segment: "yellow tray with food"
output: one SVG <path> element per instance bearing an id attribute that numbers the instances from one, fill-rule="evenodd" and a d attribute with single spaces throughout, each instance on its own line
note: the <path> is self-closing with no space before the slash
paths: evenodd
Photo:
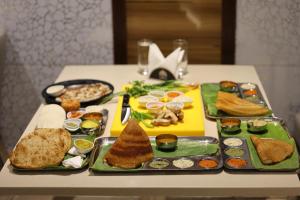
<path id="1" fill-rule="evenodd" d="M 225 168 L 235 171 L 251 170 L 268 171 L 296 171 L 299 167 L 299 156 L 295 141 L 289 134 L 282 120 L 275 118 L 245 119 L 241 120 L 236 118 L 222 118 L 217 121 L 217 125 L 218 131 L 221 137 L 221 146 L 223 154 L 224 164 Z"/>
<path id="2" fill-rule="evenodd" d="M 95 144 L 95 148 L 92 153 L 90 167 L 95 172 L 109 173 L 144 172 L 161 172 L 168 173 L 172 172 L 179 173 L 185 172 L 204 173 L 216 173 L 221 171 L 223 164 L 218 141 L 216 138 L 203 136 L 193 137 L 180 137 L 170 134 L 164 134 L 154 137 L 149 137 L 136 120 L 130 119 L 119 137 L 110 137 L 98 138 Z"/>
<path id="3" fill-rule="evenodd" d="M 12 168 L 17 171 L 70 171 L 82 169 L 86 168 L 88 165 L 91 151 L 94 147 L 94 142 L 93 144 L 94 137 L 90 136 L 73 136 L 67 131 L 61 128 L 41 128 L 39 129 L 35 129 L 33 132 L 29 133 L 19 141 L 12 153 L 9 159 L 11 163 Z"/>
<path id="4" fill-rule="evenodd" d="M 130 98 L 129 103 L 131 111 L 131 117 L 139 121 L 141 126 L 149 136 L 155 136 L 164 133 L 174 134 L 178 136 L 204 136 L 204 119 L 200 90 L 197 85 L 188 85 L 176 82 L 169 82 L 167 81 L 159 84 L 145 84 L 140 82 L 136 82 L 129 86 L 125 87 L 126 92 L 130 94 Z M 111 136 L 119 136 L 126 124 L 122 124 L 121 119 L 122 112 L 123 96 L 120 96 L 118 101 L 117 108 L 110 132 L 111 132 Z"/>
<path id="5" fill-rule="evenodd" d="M 272 112 L 268 107 L 257 85 L 253 83 L 237 83 L 230 81 L 222 81 L 219 83 L 205 83 L 201 85 L 201 89 L 205 112 L 206 117 L 213 119 L 216 119 L 222 117 L 244 117 L 248 118 L 250 117 L 267 116 L 271 116 Z"/>

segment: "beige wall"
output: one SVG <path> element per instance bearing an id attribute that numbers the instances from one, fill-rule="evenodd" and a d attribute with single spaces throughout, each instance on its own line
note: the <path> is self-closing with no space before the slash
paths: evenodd
<path id="1" fill-rule="evenodd" d="M 18 139 L 35 111 L 42 100 L 40 93 L 43 88 L 54 81 L 60 72 L 63 66 L 70 64 L 108 64 L 113 63 L 112 24 L 111 0 L 66 0 L 62 1 L 52 0 L 0 0 L 0 30 L 1 36 L 0 51 L 4 58 L 0 60 L 3 64 L 0 69 L 0 132 L 4 139 L 6 147 L 10 150 Z"/>
<path id="2" fill-rule="evenodd" d="M 238 0 L 237 9 L 236 51 L 236 64 L 251 64 L 255 65 L 258 73 L 262 81 L 275 114 L 280 117 L 284 118 L 287 122 L 290 129 L 295 135 L 300 135 L 295 128 L 295 113 L 300 112 L 300 92 L 299 88 L 300 82 L 300 17 L 300 4 L 298 0 Z"/>

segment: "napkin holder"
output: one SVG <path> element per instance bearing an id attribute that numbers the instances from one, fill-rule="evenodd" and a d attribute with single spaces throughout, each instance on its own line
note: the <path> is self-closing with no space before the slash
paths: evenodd
<path id="1" fill-rule="evenodd" d="M 182 58 L 182 50 L 179 48 L 176 49 L 170 54 L 165 58 L 159 48 L 155 43 L 154 43 L 150 45 L 149 50 L 149 55 L 148 59 L 150 75 L 149 76 L 150 78 L 164 80 L 175 80 L 176 78 L 176 69 L 179 62 Z"/>
<path id="2" fill-rule="evenodd" d="M 165 68 L 159 67 L 155 69 L 151 72 L 150 77 L 150 78 L 154 79 L 165 80 L 174 80 L 176 79 L 174 75 L 167 69 Z"/>

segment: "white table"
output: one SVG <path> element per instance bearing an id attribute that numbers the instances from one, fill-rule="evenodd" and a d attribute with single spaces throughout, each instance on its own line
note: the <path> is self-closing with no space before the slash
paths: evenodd
<path id="1" fill-rule="evenodd" d="M 214 196 L 289 196 L 300 195 L 300 183 L 296 174 L 283 173 L 263 174 L 231 174 L 224 172 L 217 174 L 171 175 L 134 175 L 130 176 L 114 175 L 92 176 L 88 170 L 78 173 L 25 173 L 17 174 L 12 172 L 7 161 L 0 174 L 0 194 L 38 194 L 61 195 L 138 195 L 146 196 L 148 195 L 159 196 L 163 195 Z M 66 66 L 56 81 L 62 81 L 72 79 L 82 79 L 87 78 L 104 80 L 112 83 L 115 87 L 115 91 L 119 91 L 122 85 L 131 80 L 140 80 L 146 78 L 136 73 L 138 67 L 134 65 L 103 65 L 99 66 Z M 218 82 L 221 80 L 231 80 L 239 82 L 252 82 L 257 83 L 266 99 L 264 90 L 256 72 L 253 66 L 199 65 L 191 65 L 189 68 L 189 73 L 183 78 L 188 81 L 207 82 Z M 104 106 L 110 110 L 107 127 L 103 136 L 108 136 L 116 107 L 116 103 L 112 102 Z M 216 123 L 205 119 L 205 135 L 210 136 L 217 137 Z M 36 124 L 38 110 L 32 119 L 25 131 L 26 132 L 33 130 Z"/>

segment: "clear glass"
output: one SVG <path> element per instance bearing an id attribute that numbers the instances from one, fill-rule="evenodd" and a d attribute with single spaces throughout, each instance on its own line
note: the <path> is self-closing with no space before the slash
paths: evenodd
<path id="1" fill-rule="evenodd" d="M 183 50 L 182 55 L 179 57 L 177 65 L 177 74 L 180 79 L 183 75 L 184 75 L 188 73 L 188 44 L 187 40 L 183 39 L 177 39 L 173 41 L 173 48 L 174 50 L 178 48 L 181 48 L 179 49 Z"/>
<path id="2" fill-rule="evenodd" d="M 138 72 L 143 75 L 148 75 L 149 71 L 148 66 L 149 48 L 152 41 L 148 39 L 142 39 L 137 42 L 137 58 L 138 68 Z"/>

